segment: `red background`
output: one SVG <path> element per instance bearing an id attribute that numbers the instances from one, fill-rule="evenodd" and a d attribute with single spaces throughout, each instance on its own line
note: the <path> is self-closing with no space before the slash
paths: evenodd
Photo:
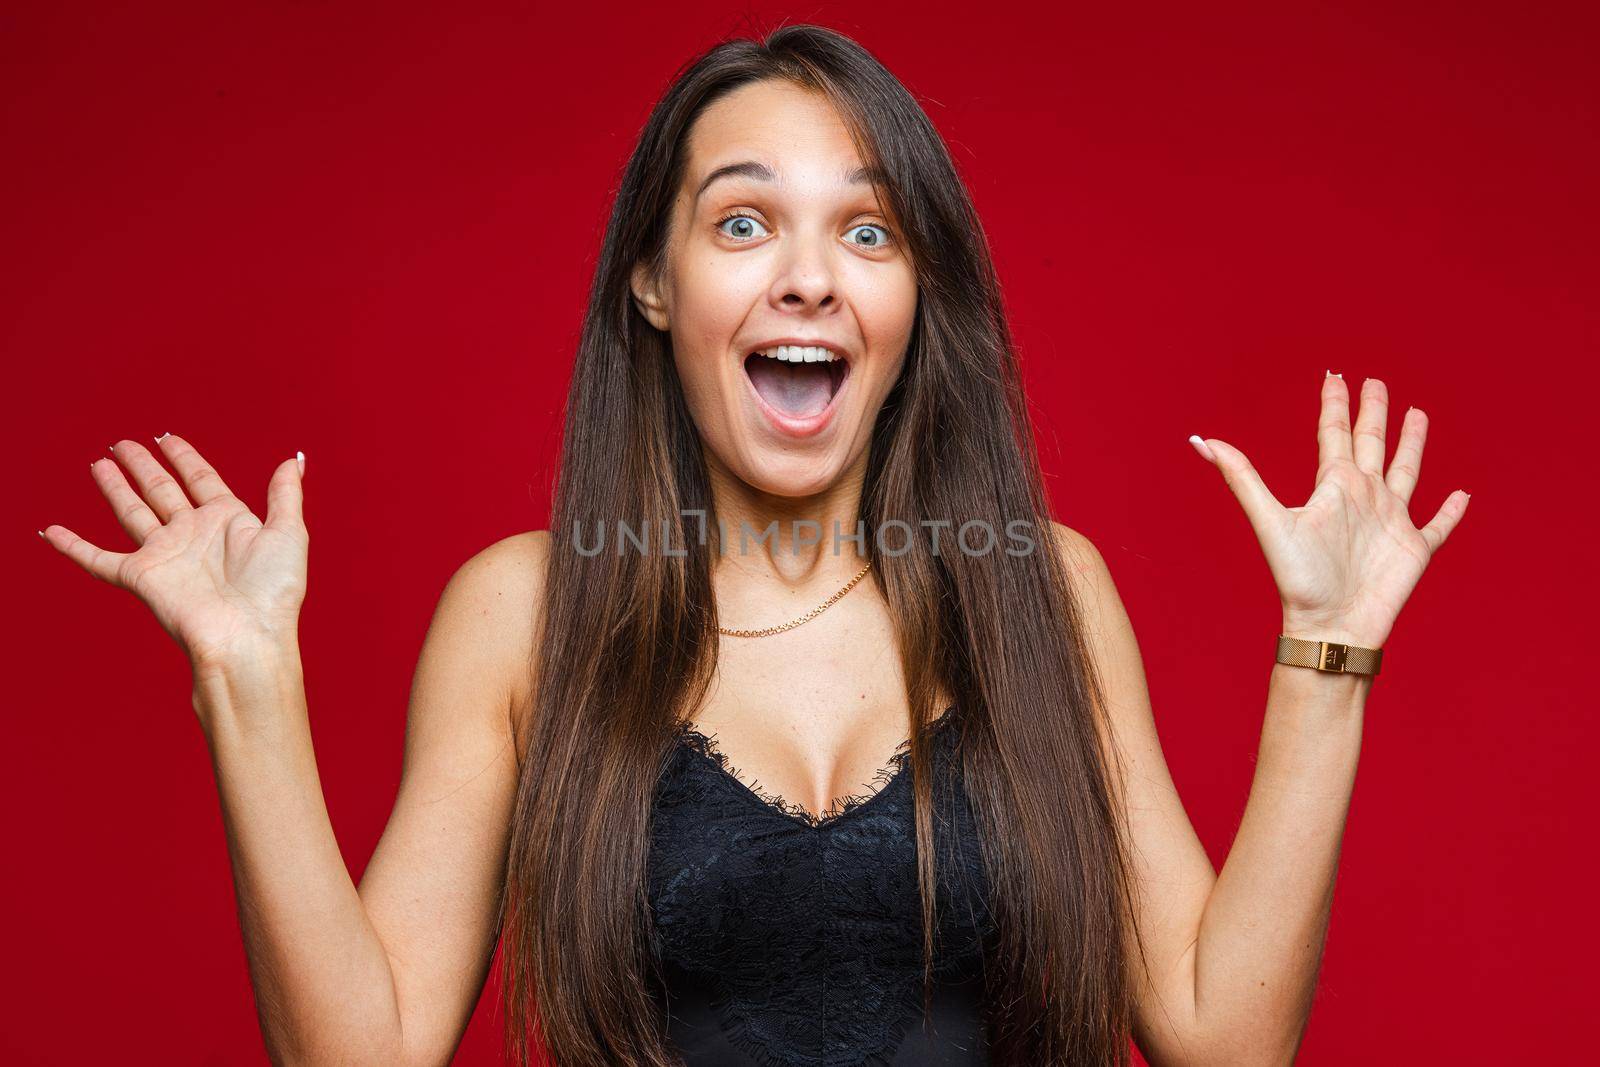
<path id="1" fill-rule="evenodd" d="M 1184 438 L 1217 435 L 1245 449 L 1285 504 L 1302 502 L 1314 476 L 1316 397 L 1325 368 L 1388 381 L 1397 416 L 1415 403 L 1433 425 L 1413 518 L 1421 525 L 1456 487 L 1474 502 L 1401 617 L 1371 702 L 1319 991 L 1302 1064 L 1566 1062 L 1585 1040 L 1594 977 L 1591 660 L 1580 644 L 1596 603 L 1580 454 L 1589 454 L 1596 391 L 1596 22 L 1577 5 L 1077 5 L 1026 14 L 970 3 L 935 18 L 923 4 L 687 5 L 397 9 L 348 5 L 33 5 L 0 13 L 3 138 L 0 305 L 12 455 L 4 544 L 13 623 L 3 803 L 9 829 L 1 1059 L 9 1063 L 264 1063 L 238 929 L 215 790 L 182 656 L 133 597 L 92 581 L 33 534 L 56 521 L 108 546 L 128 546 L 84 468 L 115 439 L 182 432 L 258 507 L 271 466 L 303 448 L 314 551 L 303 637 L 317 754 L 336 832 L 358 878 L 395 797 L 410 673 L 437 594 L 456 565 L 497 538 L 545 525 L 560 406 L 611 190 L 648 109 L 679 64 L 726 32 L 816 20 L 855 35 L 907 83 L 945 135 L 978 203 L 1007 290 L 1059 518 L 1093 537 L 1111 564 L 1142 641 L 1167 760 L 1215 864 L 1224 861 L 1252 776 L 1278 608 L 1268 571 L 1238 505 Z M 493 978 L 457 1062 L 499 1063 Z"/>

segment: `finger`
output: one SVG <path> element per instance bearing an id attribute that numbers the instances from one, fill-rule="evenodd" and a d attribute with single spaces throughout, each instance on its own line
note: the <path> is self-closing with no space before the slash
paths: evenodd
<path id="1" fill-rule="evenodd" d="M 269 482 L 266 526 L 304 534 L 302 473 L 300 458 L 303 454 L 297 452 L 297 457 L 286 460 L 276 468 Z"/>
<path id="2" fill-rule="evenodd" d="M 1319 472 L 1335 461 L 1352 459 L 1353 452 L 1349 414 L 1348 391 L 1342 377 L 1327 372 L 1321 389 L 1321 407 L 1318 424 L 1318 468 Z"/>
<path id="3" fill-rule="evenodd" d="M 93 576 L 101 580 L 120 587 L 121 583 L 118 578 L 122 561 L 127 558 L 127 554 L 106 551 L 85 540 L 69 529 L 59 525 L 50 525 L 40 532 L 46 541 Z"/>
<path id="4" fill-rule="evenodd" d="M 1427 417 L 1421 409 L 1411 407 L 1407 412 L 1403 422 L 1397 447 L 1385 478 L 1386 484 L 1395 495 L 1408 505 L 1419 478 L 1428 425 Z"/>
<path id="5" fill-rule="evenodd" d="M 143 545 L 148 537 L 161 526 L 161 522 L 144 501 L 129 485 L 121 470 L 113 460 L 102 458 L 90 463 L 90 469 L 98 487 L 108 502 L 117 520 L 137 545 Z"/>
<path id="6" fill-rule="evenodd" d="M 122 440 L 111 447 L 112 453 L 131 473 L 141 493 L 159 519 L 164 523 L 179 511 L 191 509 L 192 505 L 179 484 L 144 446 L 130 440 Z"/>
<path id="7" fill-rule="evenodd" d="M 164 455 L 178 473 L 190 499 L 198 506 L 234 495 L 220 476 L 189 443 L 177 435 L 167 433 L 156 439 Z"/>
<path id="8" fill-rule="evenodd" d="M 1204 439 L 1204 443 L 1211 452 L 1216 466 L 1220 470 L 1227 485 L 1242 506 L 1252 526 L 1259 531 L 1266 529 L 1276 513 L 1283 511 L 1282 506 L 1267 487 L 1254 467 L 1239 449 L 1217 439 Z"/>
<path id="9" fill-rule="evenodd" d="M 1358 413 L 1352 435 L 1354 460 L 1359 469 L 1382 476 L 1386 451 L 1386 435 L 1388 404 L 1388 391 L 1385 383 L 1375 378 L 1367 378 L 1363 382 Z"/>
<path id="10" fill-rule="evenodd" d="M 1456 526 L 1466 511 L 1470 497 L 1465 491 L 1457 490 L 1447 498 L 1431 521 L 1419 531 L 1428 544 L 1431 554 L 1439 549 Z"/>

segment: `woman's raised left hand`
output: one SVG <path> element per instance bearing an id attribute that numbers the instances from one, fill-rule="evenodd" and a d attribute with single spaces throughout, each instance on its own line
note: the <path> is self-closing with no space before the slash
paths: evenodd
<path id="1" fill-rule="evenodd" d="M 1420 473 L 1428 420 L 1415 406 L 1407 411 L 1394 455 L 1385 472 L 1388 390 L 1383 382 L 1372 377 L 1364 380 L 1358 415 L 1352 430 L 1348 389 L 1343 378 L 1330 374 L 1323 380 L 1317 436 L 1319 459 L 1314 489 L 1304 506 L 1286 508 L 1273 496 L 1243 452 L 1219 439 L 1191 437 L 1197 451 L 1216 466 L 1244 510 L 1264 552 L 1282 601 L 1284 635 L 1381 649 L 1399 613 L 1432 558 L 1464 515 L 1470 495 L 1460 489 L 1450 494 L 1430 521 L 1419 529 L 1412 524 L 1407 508 Z"/>

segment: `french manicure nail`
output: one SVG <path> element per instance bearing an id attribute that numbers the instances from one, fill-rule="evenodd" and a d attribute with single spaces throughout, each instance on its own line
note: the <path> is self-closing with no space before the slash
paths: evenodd
<path id="1" fill-rule="evenodd" d="M 1204 459 L 1215 462 L 1214 454 L 1204 440 L 1197 435 L 1190 435 L 1188 440 Z"/>
<path id="2" fill-rule="evenodd" d="M 299 473 L 303 476 L 305 469 L 305 456 L 303 451 L 297 451 L 296 455 L 299 471 Z"/>
<path id="3" fill-rule="evenodd" d="M 170 432 L 166 432 L 159 436 L 154 439 L 158 445 L 165 437 L 170 436 Z"/>

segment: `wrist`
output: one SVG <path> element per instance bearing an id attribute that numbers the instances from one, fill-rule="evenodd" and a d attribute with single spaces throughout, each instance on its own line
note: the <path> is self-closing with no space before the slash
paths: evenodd
<path id="1" fill-rule="evenodd" d="M 283 629 L 261 629 L 230 637 L 226 642 L 209 644 L 185 643 L 186 651 L 197 682 L 201 680 L 218 680 L 266 670 L 277 670 L 287 663 L 299 663 L 298 635 L 294 626 Z"/>
<path id="2" fill-rule="evenodd" d="M 1357 673 L 1332 673 L 1281 663 L 1274 663 L 1270 672 L 1268 709 L 1282 705 L 1301 709 L 1301 714 L 1317 708 L 1324 714 L 1357 715 L 1361 713 L 1374 685 L 1374 676 Z"/>
<path id="3" fill-rule="evenodd" d="M 1369 627 L 1347 622 L 1315 620 L 1297 616 L 1284 615 L 1279 631 L 1281 635 L 1302 640 L 1335 642 L 1362 648 L 1381 649 L 1388 635 Z"/>
<path id="4" fill-rule="evenodd" d="M 297 642 L 270 637 L 232 644 L 226 652 L 192 658 L 193 678 L 192 705 L 208 733 L 221 717 L 246 717 L 259 722 L 263 716 L 271 718 L 296 707 L 303 709 L 304 696 L 302 664 Z"/>

